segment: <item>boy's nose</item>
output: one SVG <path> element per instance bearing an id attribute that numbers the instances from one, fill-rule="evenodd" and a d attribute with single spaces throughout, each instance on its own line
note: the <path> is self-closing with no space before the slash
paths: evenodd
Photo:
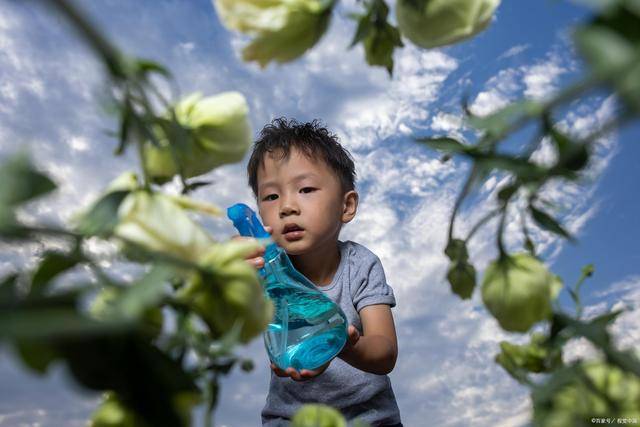
<path id="1" fill-rule="evenodd" d="M 280 212 L 280 218 L 295 214 L 299 214 L 299 208 L 295 205 L 289 202 L 285 202 L 281 205 Z"/>

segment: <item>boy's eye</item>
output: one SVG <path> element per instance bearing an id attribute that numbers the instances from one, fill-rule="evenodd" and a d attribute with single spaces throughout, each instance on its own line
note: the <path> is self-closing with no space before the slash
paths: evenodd
<path id="1" fill-rule="evenodd" d="M 272 201 L 277 199 L 279 195 L 275 194 L 270 194 L 262 198 L 263 201 Z M 301 189 L 300 192 L 304 193 L 308 193 L 312 192 L 316 190 L 316 188 L 310 187 L 305 187 Z"/>

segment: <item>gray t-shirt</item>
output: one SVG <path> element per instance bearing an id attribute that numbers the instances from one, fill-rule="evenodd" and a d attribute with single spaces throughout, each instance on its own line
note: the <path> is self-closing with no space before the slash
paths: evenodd
<path id="1" fill-rule="evenodd" d="M 373 427 L 401 423 L 399 411 L 389 377 L 365 372 L 349 365 L 337 356 L 322 374 L 309 380 L 298 382 L 288 378 L 280 378 L 272 370 L 269 391 L 262 413 L 263 427 L 288 427 L 290 418 L 304 403 L 323 403 L 337 408 L 349 420 L 359 418 L 370 423 Z M 396 303 L 392 288 L 387 284 L 382 264 L 376 255 L 360 244 L 350 241 L 338 242 L 341 257 L 339 266 L 330 285 L 316 287 L 341 306 L 349 322 L 363 333 L 359 312 L 365 306 L 376 304 L 387 304 L 394 308 Z"/>

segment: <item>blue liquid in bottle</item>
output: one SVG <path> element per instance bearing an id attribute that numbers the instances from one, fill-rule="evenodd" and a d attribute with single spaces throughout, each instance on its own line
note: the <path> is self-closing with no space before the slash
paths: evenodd
<path id="1" fill-rule="evenodd" d="M 299 371 L 303 369 L 316 370 L 339 354 L 347 340 L 347 319 L 340 307 L 317 289 L 315 285 L 295 269 L 285 251 L 274 242 L 265 247 L 265 266 L 259 270 L 266 295 L 270 298 L 275 307 L 274 317 L 264 333 L 264 342 L 271 361 L 284 370 L 291 366 Z M 246 205 L 239 203 L 228 208 L 227 215 L 233 222 L 240 235 L 258 238 L 270 238 L 269 234 L 263 227 L 253 210 Z"/>

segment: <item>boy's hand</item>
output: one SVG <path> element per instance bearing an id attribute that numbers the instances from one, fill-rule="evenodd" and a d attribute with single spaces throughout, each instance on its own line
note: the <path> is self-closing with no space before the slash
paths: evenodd
<path id="1" fill-rule="evenodd" d="M 271 364 L 271 368 L 277 376 L 282 377 L 289 377 L 296 381 L 305 381 L 315 377 L 323 373 L 329 365 L 331 360 L 324 365 L 317 369 L 313 370 L 309 370 L 305 369 L 298 371 L 294 368 L 290 367 L 285 370 L 283 370 L 278 367 L 272 362 Z"/>
<path id="2" fill-rule="evenodd" d="M 346 355 L 352 352 L 354 347 L 360 339 L 360 334 L 357 328 L 353 325 L 349 325 L 348 330 L 348 336 L 346 344 L 341 352 L 338 356 L 342 358 L 342 356 Z"/>
<path id="3" fill-rule="evenodd" d="M 260 247 L 257 251 L 253 253 L 248 255 L 245 259 L 249 264 L 257 269 L 263 268 L 264 264 L 264 260 L 263 256 L 265 252 L 265 247 Z M 232 237 L 232 239 L 253 239 L 250 237 L 246 237 L 237 235 Z M 270 234 L 272 234 L 272 228 L 269 226 L 264 226 L 264 229 Z"/>
<path id="4" fill-rule="evenodd" d="M 320 375 L 324 372 L 331 362 L 330 361 L 316 370 L 308 370 L 304 369 L 298 372 L 298 371 L 291 367 L 283 370 L 278 367 L 273 363 L 271 363 L 271 368 L 274 372 L 274 373 L 280 377 L 290 377 L 296 381 L 304 381 Z M 349 325 L 347 342 L 338 357 L 340 357 L 351 352 L 360 338 L 360 333 L 354 325 Z"/>

